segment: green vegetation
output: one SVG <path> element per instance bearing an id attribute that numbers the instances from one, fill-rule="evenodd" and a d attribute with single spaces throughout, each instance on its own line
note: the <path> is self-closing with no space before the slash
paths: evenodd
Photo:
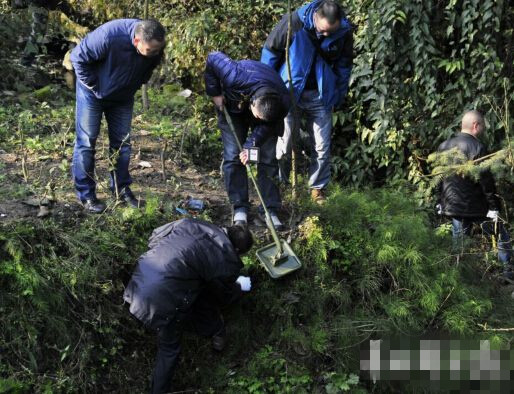
<path id="1" fill-rule="evenodd" d="M 254 291 L 239 305 L 225 313 L 232 345 L 212 369 L 214 355 L 209 354 L 206 340 L 187 336 L 184 346 L 184 366 L 179 368 L 176 381 L 179 387 L 228 392 L 311 392 L 322 387 L 333 393 L 347 390 L 358 382 L 359 357 L 359 344 L 377 336 L 387 338 L 403 333 L 413 336 L 439 332 L 473 338 L 487 338 L 504 347 L 513 339 L 510 334 L 490 335 L 482 333 L 479 324 L 512 325 L 514 321 L 509 309 L 496 307 L 506 296 L 493 279 L 498 273 L 484 264 L 482 252 L 466 255 L 457 263 L 456 256 L 451 256 L 448 231 L 432 228 L 427 215 L 417 207 L 417 202 L 404 191 L 380 190 L 348 190 L 334 187 L 325 208 L 317 208 L 304 201 L 300 206 L 305 216 L 293 245 L 305 267 L 296 274 L 280 281 L 270 281 L 252 253 L 245 257 L 246 270 L 254 279 Z M 152 336 L 130 317 L 121 300 L 123 288 L 133 268 L 136 257 L 145 250 L 146 238 L 154 227 L 174 218 L 168 210 L 160 211 L 158 200 L 150 200 L 144 212 L 125 209 L 113 215 L 62 222 L 51 220 L 39 223 L 23 221 L 2 226 L 0 282 L 3 290 L 1 300 L 2 316 L 0 346 L 7 356 L 2 361 L 1 374 L 27 391 L 56 390 L 69 391 L 81 386 L 86 392 L 96 389 L 123 391 L 128 387 L 143 393 L 151 368 L 154 348 Z"/>

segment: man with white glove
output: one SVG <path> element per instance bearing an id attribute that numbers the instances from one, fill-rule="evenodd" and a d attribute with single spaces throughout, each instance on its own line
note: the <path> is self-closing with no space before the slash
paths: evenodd
<path id="1" fill-rule="evenodd" d="M 239 256 L 251 249 L 253 242 L 251 234 L 245 226 L 234 226 L 223 228 L 200 220 L 188 218 L 163 225 L 155 230 L 149 240 L 149 251 L 142 255 L 124 293 L 124 300 L 130 304 L 130 312 L 146 326 L 157 331 L 158 341 L 158 348 L 152 383 L 151 393 L 166 393 L 171 391 L 171 377 L 177 363 L 180 350 L 180 338 L 183 331 L 188 329 L 211 339 L 214 350 L 221 351 L 225 344 L 225 325 L 219 308 L 230 305 L 251 289 L 251 281 L 249 277 L 239 276 L 243 264 Z"/>
<path id="2" fill-rule="evenodd" d="M 464 235 L 469 235 L 474 222 L 480 225 L 484 234 L 488 236 L 495 236 L 497 240 L 499 260 L 504 264 L 504 277 L 512 278 L 512 269 L 510 265 L 512 257 L 512 248 L 509 234 L 500 220 L 498 222 L 500 205 L 496 191 L 494 179 L 490 171 L 482 171 L 478 182 L 468 177 L 455 174 L 444 178 L 438 185 L 439 198 L 438 213 L 451 218 L 454 246 L 461 248 Z M 464 154 L 468 160 L 475 160 L 487 154 L 485 146 L 479 141 L 478 136 L 484 131 L 485 125 L 483 116 L 477 111 L 472 110 L 465 113 L 462 119 L 461 132 L 441 144 L 438 151 L 448 151 L 456 148 Z"/>

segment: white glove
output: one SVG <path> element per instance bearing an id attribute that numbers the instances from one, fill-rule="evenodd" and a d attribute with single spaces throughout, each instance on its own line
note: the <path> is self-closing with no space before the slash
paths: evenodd
<path id="1" fill-rule="evenodd" d="M 247 292 L 251 290 L 251 281 L 250 277 L 240 276 L 239 276 L 236 281 L 240 286 L 242 291 L 245 292 Z"/>
<path id="2" fill-rule="evenodd" d="M 441 204 L 438 204 L 436 206 L 435 205 L 436 211 L 438 215 L 442 215 L 442 208 Z"/>
<path id="3" fill-rule="evenodd" d="M 486 215 L 486 217 L 491 219 L 496 222 L 498 219 L 499 211 L 495 211 L 489 210 Z"/>

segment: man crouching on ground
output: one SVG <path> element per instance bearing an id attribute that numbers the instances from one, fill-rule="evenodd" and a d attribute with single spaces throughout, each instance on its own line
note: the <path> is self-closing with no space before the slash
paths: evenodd
<path id="1" fill-rule="evenodd" d="M 130 304 L 130 312 L 148 327 L 156 330 L 158 337 L 158 348 L 152 382 L 151 393 L 164 393 L 171 390 L 171 378 L 178 361 L 180 350 L 180 338 L 184 329 L 190 329 L 203 336 L 212 338 L 212 345 L 215 350 L 221 351 L 225 344 L 225 327 L 219 307 L 228 305 L 239 299 L 243 292 L 251 290 L 250 278 L 238 276 L 243 265 L 239 256 L 251 249 L 253 242 L 251 234 L 247 228 L 240 226 L 224 228 L 199 220 L 187 218 L 170 223 L 155 229 L 149 241 L 149 250 L 139 258 L 138 264 L 124 293 L 124 300 Z"/>

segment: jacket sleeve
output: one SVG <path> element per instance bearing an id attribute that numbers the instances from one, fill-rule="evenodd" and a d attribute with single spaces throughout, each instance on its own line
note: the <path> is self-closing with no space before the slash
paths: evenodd
<path id="1" fill-rule="evenodd" d="M 242 291 L 240 285 L 235 282 L 238 276 L 231 276 L 229 277 L 221 278 L 217 278 L 207 283 L 207 289 L 210 295 L 215 299 L 217 304 L 222 307 L 227 306 L 235 302 L 240 299 L 242 295 Z"/>
<path id="2" fill-rule="evenodd" d="M 488 205 L 488 210 L 499 211 L 500 209 L 500 203 L 496 190 L 494 178 L 490 170 L 485 170 L 480 173 L 480 178 L 479 180 L 482 191 L 486 198 Z M 482 145 L 479 153 L 475 159 L 485 156 L 487 153 L 486 148 Z"/>
<path id="3" fill-rule="evenodd" d="M 222 89 L 228 89 L 237 87 L 241 81 L 243 71 L 239 66 L 237 62 L 233 60 L 225 54 L 221 52 L 211 52 L 207 58 L 205 73 L 204 75 L 205 79 L 206 94 L 211 97 L 222 95 Z"/>
<path id="4" fill-rule="evenodd" d="M 277 71 L 279 70 L 284 61 L 287 41 L 288 19 L 289 14 L 285 14 L 277 25 L 276 25 L 267 38 L 261 54 L 261 62 L 268 65 Z"/>
<path id="5" fill-rule="evenodd" d="M 74 68 L 77 77 L 84 86 L 94 91 L 96 90 L 97 78 L 95 71 L 95 64 L 105 58 L 108 52 L 110 44 L 110 41 L 104 31 L 98 29 L 88 34 L 72 52 L 70 58 Z"/>
<path id="6" fill-rule="evenodd" d="M 351 74 L 352 69 L 353 57 L 353 35 L 351 29 L 346 35 L 342 53 L 334 68 L 334 72 L 337 78 L 336 81 L 336 89 L 339 93 L 339 99 L 336 107 L 341 106 L 344 102 L 344 100 L 348 92 L 349 82 Z"/>
<path id="7" fill-rule="evenodd" d="M 480 175 L 480 185 L 488 203 L 488 210 L 500 211 L 500 203 L 496 193 L 496 189 L 494 179 L 492 173 L 488 170 L 484 170 Z"/>

